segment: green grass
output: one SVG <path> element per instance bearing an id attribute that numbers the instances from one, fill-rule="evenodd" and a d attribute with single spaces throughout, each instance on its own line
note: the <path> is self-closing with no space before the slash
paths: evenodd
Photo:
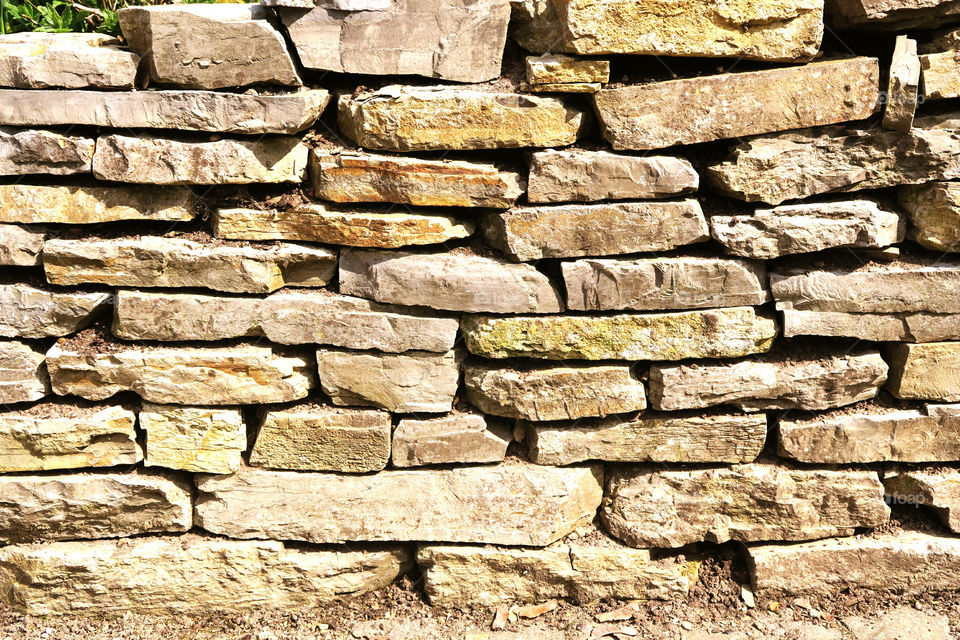
<path id="1" fill-rule="evenodd" d="M 121 35 L 117 14 L 118 10 L 126 6 L 170 4 L 167 0 L 0 0 L 0 34 L 29 31 L 52 32 L 96 32 L 114 35 Z M 218 0 L 181 0 L 187 4 L 213 3 Z"/>

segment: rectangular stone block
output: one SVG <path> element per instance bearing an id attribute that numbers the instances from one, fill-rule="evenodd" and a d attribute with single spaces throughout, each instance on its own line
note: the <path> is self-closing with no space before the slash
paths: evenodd
<path id="1" fill-rule="evenodd" d="M 198 199 L 188 187 L 160 188 L 122 185 L 100 186 L 44 185 L 9 184 L 0 186 L 0 222 L 32 224 L 37 223 L 90 224 L 129 220 L 186 221 L 193 219 Z"/>
<path id="2" fill-rule="evenodd" d="M 908 214 L 911 225 L 910 238 L 926 248 L 939 251 L 960 252 L 960 182 L 931 182 L 924 184 L 906 187 L 899 190 L 899 201 Z"/>
<path id="3" fill-rule="evenodd" d="M 9 340 L 0 340 L 0 404 L 9 404 L 34 401 L 45 397 L 50 391 L 50 384 L 45 363 L 45 354 L 22 342 Z"/>
<path id="4" fill-rule="evenodd" d="M 904 313 L 857 313 L 783 309 L 782 313 L 784 322 L 783 333 L 785 337 L 804 335 L 859 338 L 866 341 L 889 342 L 899 341 L 914 342 L 931 342 L 960 339 L 960 314 Z"/>
<path id="5" fill-rule="evenodd" d="M 919 399 L 949 402 L 960 402 L 960 342 L 932 342 L 920 344 L 897 344 L 889 346 L 887 352 L 890 369 L 889 380 L 885 388 L 898 398 L 909 399 Z"/>
<path id="6" fill-rule="evenodd" d="M 413 467 L 437 464 L 497 463 L 503 461 L 509 444 L 513 440 L 511 431 L 500 424 L 488 424 L 486 416 L 478 413 L 464 413 L 456 410 L 446 415 L 428 419 L 416 419 L 408 418 L 400 420 L 393 434 L 391 461 L 394 467 Z"/>
<path id="7" fill-rule="evenodd" d="M 904 470 L 887 474 L 883 480 L 886 494 L 894 503 L 920 506 L 932 510 L 949 530 L 955 533 L 960 533 L 960 473 L 954 469 L 920 469 L 911 471 Z M 954 428 L 954 442 L 957 436 Z M 954 413 L 952 417 L 956 418 L 958 414 Z"/>
<path id="8" fill-rule="evenodd" d="M 46 235 L 45 231 L 41 228 L 10 224 L 0 224 L 0 266 L 38 266 L 42 264 L 41 254 Z"/>
<path id="9" fill-rule="evenodd" d="M 0 337 L 40 338 L 64 336 L 81 330 L 93 321 L 109 304 L 112 297 L 110 293 L 96 293 L 74 292 L 39 288 L 24 284 L 0 284 Z"/>
<path id="10" fill-rule="evenodd" d="M 242 464 L 242 453 L 247 447 L 246 430 L 241 410 L 224 408 L 190 407 L 144 403 L 139 414 L 139 425 L 146 433 L 146 467 L 161 467 L 191 472 L 226 474 L 236 472 Z"/>
<path id="11" fill-rule="evenodd" d="M 923 93 L 925 99 L 932 101 L 960 97 L 960 81 L 957 76 L 960 72 L 960 50 L 951 50 L 943 52 L 933 53 L 920 56 Z"/>
<path id="12" fill-rule="evenodd" d="M 24 32 L 20 33 L 4 33 L 0 38 L 0 86 L 30 89 L 64 88 L 133 89 L 140 56 L 121 48 L 121 40 L 99 33 L 64 33 Z M 45 105 L 53 105 L 54 101 L 47 101 Z"/>
<path id="13" fill-rule="evenodd" d="M 917 53 L 917 41 L 901 34 L 896 39 L 894 50 L 890 65 L 887 89 L 887 99 L 882 122 L 884 128 L 908 133 L 912 127 L 917 109 L 922 68 L 921 60 Z"/>
<path id="14" fill-rule="evenodd" d="M 7 176 L 37 174 L 64 175 L 91 173 L 95 143 L 93 139 L 80 136 L 71 136 L 44 130 L 22 129 L 0 126 L 0 175 Z"/>
<path id="15" fill-rule="evenodd" d="M 568 56 L 547 54 L 540 56 L 526 56 L 525 61 L 526 79 L 527 83 L 532 85 L 551 84 L 584 83 L 605 83 L 609 81 L 610 69 L 610 61 L 590 58 L 576 58 Z"/>

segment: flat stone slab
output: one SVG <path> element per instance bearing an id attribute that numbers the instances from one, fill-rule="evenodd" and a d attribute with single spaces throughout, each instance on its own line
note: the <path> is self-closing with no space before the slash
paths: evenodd
<path id="1" fill-rule="evenodd" d="M 909 342 L 930 342 L 960 339 L 960 314 L 940 314 L 920 312 L 906 313 L 857 313 L 826 311 L 783 309 L 782 313 L 783 319 L 783 336 L 788 337 L 802 335 L 851 337 L 869 341 L 886 342 L 904 341 Z"/>
<path id="2" fill-rule="evenodd" d="M 549 54 L 540 56 L 526 56 L 525 61 L 526 82 L 531 85 L 575 84 L 584 83 L 608 83 L 610 74 L 610 61 L 592 58 L 578 58 L 562 55 L 554 55 Z"/>
<path id="3" fill-rule="evenodd" d="M 257 470 L 245 467 L 232 476 L 198 476 L 197 525 L 211 532 L 235 538 L 271 538 L 321 543 L 390 540 L 545 546 L 593 520 L 602 498 L 602 469 L 598 467 L 553 468 L 519 463 L 501 465 L 422 470 L 390 470 L 371 475 L 346 475 Z"/>
<path id="4" fill-rule="evenodd" d="M 44 352 L 36 350 L 31 346 L 22 342 L 10 340 L 0 340 L 0 404 L 9 404 L 34 401 L 45 397 L 50 391 L 50 384 L 45 365 Z"/>
<path id="5" fill-rule="evenodd" d="M 140 428 L 146 432 L 146 455 L 145 466 L 150 467 L 161 467 L 191 472 L 227 474 L 237 471 L 243 462 L 242 454 L 247 448 L 246 427 L 240 410 L 227 408 L 189 407 L 143 403 L 138 419 Z"/>
<path id="6" fill-rule="evenodd" d="M 680 471 L 659 471 L 641 467 L 616 469 L 609 476 L 605 502 L 600 514 L 604 526 L 613 536 L 634 547 L 678 547 L 701 541 L 720 543 L 735 540 L 740 542 L 806 540 L 854 534 L 857 528 L 878 526 L 888 522 L 890 511 L 883 499 L 883 487 L 875 471 L 796 469 L 765 463 Z"/>
<path id="7" fill-rule="evenodd" d="M 939 28 L 947 21 L 956 21 L 960 13 L 960 3 L 954 0 L 890 0 L 880 3 L 869 0 L 834 0 L 829 13 L 831 23 L 840 28 L 853 28 L 890 30 Z"/>
<path id="8" fill-rule="evenodd" d="M 894 344 L 889 347 L 887 353 L 890 369 L 889 380 L 886 387 L 895 397 L 905 399 L 919 399 L 949 402 L 960 402 L 960 342 L 932 342 L 919 344 Z"/>
<path id="9" fill-rule="evenodd" d="M 960 473 L 956 470 L 920 470 L 894 472 L 885 476 L 883 480 L 886 493 L 896 504 L 920 505 L 931 509 L 952 532 L 960 533 Z M 952 426 L 957 424 L 958 413 L 952 413 Z"/>
<path id="10" fill-rule="evenodd" d="M 0 266 L 40 266 L 42 262 L 41 254 L 46 236 L 46 232 L 42 228 L 24 226 L 12 224 L 0 224 Z"/>
<path id="11" fill-rule="evenodd" d="M 391 463 L 395 467 L 413 467 L 437 464 L 499 463 L 503 461 L 509 444 L 513 440 L 511 431 L 500 424 L 488 424 L 487 417 L 481 414 L 455 411 L 445 415 L 428 419 L 418 419 L 408 418 L 400 420 L 393 434 Z"/>
<path id="12" fill-rule="evenodd" d="M 960 97 L 960 82 L 957 78 L 957 74 L 960 73 L 960 61 L 957 49 L 943 52 L 932 53 L 919 56 L 921 70 L 923 93 L 925 100 L 934 101 Z"/>
<path id="13" fill-rule="evenodd" d="M 517 261 L 530 261 L 548 258 L 613 255 L 631 253 L 668 251 L 682 246 L 707 241 L 709 237 L 707 221 L 697 199 L 667 202 L 635 202 L 517 207 L 502 213 L 490 213 L 481 220 L 485 241 Z"/>
<path id="14" fill-rule="evenodd" d="M 615 150 L 646 150 L 866 119 L 879 109 L 879 59 L 860 57 L 846 59 L 814 62 L 801 66 L 705 76 L 601 90 L 592 97 L 603 135 Z"/>
<path id="15" fill-rule="evenodd" d="M 47 281 L 52 284 L 69 285 L 92 283 L 114 286 L 153 287 L 198 287 L 238 293 L 268 293 L 285 286 L 322 287 L 329 283 L 336 269 L 337 254 L 324 248 L 290 244 L 258 246 L 212 242 L 200 242 L 174 237 L 140 236 L 141 237 L 100 239 L 96 238 L 74 240 L 52 239 L 45 243 L 43 258 Z"/>
<path id="16" fill-rule="evenodd" d="M 8 546 L 0 550 L 0 599 L 20 612 L 37 616 L 84 613 L 120 615 L 129 612 L 164 616 L 182 614 L 206 615 L 211 611 L 244 612 L 264 606 L 295 611 L 326 602 L 335 602 L 389 586 L 412 565 L 408 550 L 401 546 L 361 549 L 306 550 L 286 547 L 277 541 L 234 541 L 190 534 L 173 537 L 144 537 L 122 540 L 80 541 Z"/>
<path id="17" fill-rule="evenodd" d="M 921 74 L 921 62 L 917 52 L 917 41 L 901 34 L 897 38 L 890 66 L 885 106 L 882 124 L 884 128 L 904 132 L 908 132 L 912 127 L 917 107 Z"/>
<path id="18" fill-rule="evenodd" d="M 689 358 L 714 358 L 733 357 L 769 351 L 777 334 L 777 324 L 773 319 L 757 314 L 751 306 L 733 308 L 652 314 L 626 314 L 599 316 L 525 316 L 514 317 L 466 316 L 461 323 L 461 330 L 469 351 L 476 355 L 489 358 L 525 357 L 558 360 L 574 359 L 675 360 Z"/>
<path id="19" fill-rule="evenodd" d="M 0 186 L 0 222 L 32 224 L 44 223 L 83 224 L 97 224 L 106 222 L 147 220 L 158 221 L 188 221 L 194 219 L 197 198 L 189 188 L 182 187 L 159 188 L 127 185 L 91 186 L 7 184 Z"/>
<path id="20" fill-rule="evenodd" d="M 0 284 L 0 337 L 40 338 L 66 336 L 83 329 L 111 304 L 112 296 L 109 292 L 96 293 L 74 292 L 39 288 L 24 284 Z"/>
<path id="21" fill-rule="evenodd" d="M 423 87 L 392 85 L 371 93 L 341 96 L 338 105 L 338 124 L 341 132 L 362 147 L 378 150 L 397 151 L 459 150 L 562 146 L 574 143 L 586 129 L 590 119 L 588 113 L 568 105 L 560 99 L 522 94 L 489 92 L 445 86 Z"/>
<path id="22" fill-rule="evenodd" d="M 27 89 L 64 88 L 133 89 L 140 56 L 122 48 L 121 41 L 106 34 L 94 33 L 64 33 L 25 32 L 0 35 L 0 86 Z M 55 102 L 47 100 L 44 106 L 54 106 Z M 0 100 L 0 110 L 6 105 Z"/>
<path id="23" fill-rule="evenodd" d="M 949 640 L 952 636 L 950 621 L 946 615 L 920 611 L 916 607 L 900 606 L 873 619 L 865 617 L 853 616 L 842 618 L 842 624 L 853 634 L 854 640 L 897 640 L 901 638 L 912 638 L 916 640 Z"/>
<path id="24" fill-rule="evenodd" d="M 95 141 L 86 137 L 65 135 L 51 131 L 31 129 L 21 129 L 0 126 L 0 175 L 8 176 L 38 174 L 53 175 L 66 175 L 91 173 L 94 153 Z"/>
<path id="25" fill-rule="evenodd" d="M 960 252 L 960 182 L 933 182 L 921 185 L 904 187 L 899 192 L 899 200 L 908 215 L 911 225 L 910 233 L 913 240 L 927 248 L 940 251 Z"/>

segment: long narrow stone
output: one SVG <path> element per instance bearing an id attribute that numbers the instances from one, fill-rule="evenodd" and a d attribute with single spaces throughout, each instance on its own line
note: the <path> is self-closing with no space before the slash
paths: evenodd
<path id="1" fill-rule="evenodd" d="M 887 351 L 890 365 L 890 375 L 886 388 L 896 397 L 906 399 L 921 399 L 948 402 L 960 402 L 960 342 L 933 342 L 920 344 L 892 344 Z"/>
<path id="2" fill-rule="evenodd" d="M 829 14 L 831 22 L 839 29 L 854 28 L 878 30 L 928 29 L 941 27 L 945 22 L 955 22 L 960 14 L 960 3 L 954 0 L 888 0 L 879 3 L 872 0 L 832 0 Z"/>
<path id="3" fill-rule="evenodd" d="M 939 251 L 960 252 L 960 182 L 931 182 L 926 184 L 902 188 L 899 192 L 899 200 L 908 214 L 911 225 L 911 238 L 924 247 Z"/>
<path id="4" fill-rule="evenodd" d="M 783 309 L 783 336 L 788 337 L 803 335 L 842 337 L 850 337 L 868 341 L 885 342 L 905 341 L 910 342 L 930 342 L 950 340 L 960 340 L 960 314 L 941 314 L 920 312 L 904 313 L 861 313 L 826 311 Z"/>
<path id="5" fill-rule="evenodd" d="M 418 419 L 408 418 L 400 420 L 393 434 L 391 460 L 394 467 L 414 467 L 435 464 L 499 463 L 503 461 L 509 444 L 513 439 L 511 431 L 500 424 L 489 424 L 484 414 L 455 411 L 445 415 L 428 419 Z"/>
<path id="6" fill-rule="evenodd" d="M 7 340 L 0 340 L 0 404 L 9 404 L 34 401 L 45 397 L 50 391 L 50 383 L 45 364 L 45 354 L 22 342 Z"/>
<path id="7" fill-rule="evenodd" d="M 591 83 L 609 83 L 610 69 L 610 61 L 590 58 L 577 58 L 561 55 L 544 55 L 542 56 L 526 56 L 525 61 L 525 77 L 528 84 L 533 85 L 541 85 Z"/>
<path id="8" fill-rule="evenodd" d="M 6 33 L 0 36 L 0 86 L 30 89 L 63 88 L 134 89 L 139 56 L 122 48 L 120 40 L 101 33 L 64 33 L 24 32 L 20 33 Z M 52 106 L 56 102 L 47 100 L 44 106 Z"/>
<path id="9" fill-rule="evenodd" d="M 188 187 L 155 188 L 151 187 L 120 185 L 112 186 L 82 186 L 9 184 L 0 186 L 0 222 L 33 224 L 38 223 L 95 224 L 107 222 L 134 220 L 183 221 L 193 220 L 198 199 Z"/>
<path id="10" fill-rule="evenodd" d="M 146 466 L 174 469 L 190 472 L 217 473 L 232 473 L 238 470 L 242 463 L 242 453 L 247 447 L 246 427 L 240 410 L 227 408 L 189 407 L 144 403 L 138 417 L 139 425 L 146 433 Z"/>
<path id="11" fill-rule="evenodd" d="M 887 97 L 882 123 L 885 128 L 907 133 L 912 127 L 917 107 L 921 74 L 921 60 L 917 53 L 917 41 L 904 35 L 897 36 L 889 71 Z"/>
<path id="12" fill-rule="evenodd" d="M 46 236 L 46 232 L 41 228 L 10 224 L 0 224 L 0 266 L 38 266 L 42 264 L 42 259 L 41 255 Z"/>
<path id="13" fill-rule="evenodd" d="M 59 291 L 39 288 L 24 284 L 0 284 L 0 337 L 39 338 L 63 336 L 77 332 L 92 322 L 98 313 L 108 306 L 112 298 L 110 293 L 94 293 Z"/>
<path id="14" fill-rule="evenodd" d="M 95 140 L 86 137 L 65 135 L 51 131 L 31 129 L 19 129 L 0 126 L 0 175 L 4 176 L 38 174 L 57 175 L 65 175 L 91 173 L 95 146 Z"/>
<path id="15" fill-rule="evenodd" d="M 888 474 L 883 480 L 886 493 L 895 503 L 923 506 L 932 509 L 943 523 L 954 533 L 960 533 L 960 474 L 955 470 L 921 470 L 903 471 Z"/>
<path id="16" fill-rule="evenodd" d="M 197 525 L 211 532 L 237 538 L 269 538 L 326 543 L 391 540 L 542 546 L 552 543 L 593 520 L 602 498 L 602 469 L 598 467 L 553 468 L 519 463 L 501 465 L 422 470 L 383 471 L 373 475 L 346 475 L 255 470 L 245 467 L 232 476 L 197 476 L 199 495 L 196 510 Z"/>

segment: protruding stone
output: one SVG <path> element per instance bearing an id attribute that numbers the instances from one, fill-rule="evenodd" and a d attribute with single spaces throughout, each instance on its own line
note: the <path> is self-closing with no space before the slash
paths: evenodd
<path id="1" fill-rule="evenodd" d="M 392 151 L 457 150 L 561 146 L 572 144 L 584 132 L 590 116 L 556 98 L 445 87 L 408 87 L 392 85 L 375 92 L 341 96 L 338 107 L 338 125 L 344 134 L 362 147 Z"/>
<path id="2" fill-rule="evenodd" d="M 309 151 L 297 137 L 285 136 L 264 137 L 257 139 L 221 139 L 213 141 L 190 141 L 152 137 L 134 137 L 113 134 L 99 137 L 93 160 L 93 172 L 98 179 L 122 182 L 167 185 L 207 185 L 269 183 L 301 183 L 305 177 Z"/>
<path id="3" fill-rule="evenodd" d="M 30 89 L 64 88 L 133 89 L 140 56 L 121 48 L 120 40 L 101 33 L 65 33 L 23 32 L 0 35 L 0 86 Z M 45 106 L 53 106 L 55 101 L 46 101 Z"/>
<path id="4" fill-rule="evenodd" d="M 120 26 L 129 45 L 144 57 L 153 82 L 199 89 L 215 89 L 262 84 L 300 85 L 300 80 L 282 35 L 271 23 L 272 11 L 256 4 L 133 6 L 119 10 Z"/>
<path id="5" fill-rule="evenodd" d="M 462 251 L 452 252 L 415 253 L 399 251 L 376 251 L 344 250 L 341 254 L 339 276 L 340 292 L 386 303 L 423 306 L 441 310 L 498 313 L 553 313 L 563 310 L 563 303 L 559 293 L 548 277 L 530 265 L 513 264 L 494 257 L 488 257 Z"/>
<path id="6" fill-rule="evenodd" d="M 7 410 L 0 414 L 0 473 L 133 465 L 141 461 L 143 456 L 134 427 L 137 417 L 134 412 L 121 406 L 41 403 L 28 408 Z"/>
<path id="7" fill-rule="evenodd" d="M 883 481 L 886 493 L 895 503 L 902 504 L 921 505 L 932 509 L 952 532 L 960 534 L 960 473 L 955 470 L 916 470 L 895 472 L 886 476 Z M 956 427 L 953 432 L 953 440 L 948 446 L 956 447 Z M 958 415 L 954 414 L 953 426 L 958 424 Z M 960 457 L 955 451 L 953 459 Z"/>
<path id="8" fill-rule="evenodd" d="M 920 344 L 897 344 L 889 346 L 888 357 L 890 364 L 890 373 L 887 389 L 896 397 L 906 399 L 922 399 L 949 402 L 960 402 L 960 342 L 932 342 Z"/>
<path id="9" fill-rule="evenodd" d="M 722 309 L 654 314 L 629 314 L 598 316 L 528 316 L 512 317 L 466 316 L 460 325 L 468 348 L 475 355 L 491 358 L 527 357 L 560 360 L 573 359 L 676 360 L 690 358 L 713 358 L 734 357 L 769 351 L 777 334 L 777 324 L 773 319 L 756 314 L 752 306 Z"/>
<path id="10" fill-rule="evenodd" d="M 144 404 L 139 414 L 139 426 L 147 433 L 145 465 L 194 472 L 224 474 L 236 472 L 242 464 L 241 453 L 247 449 L 246 429 L 241 411 L 237 409 Z"/>
<path id="11" fill-rule="evenodd" d="M 907 187 L 900 190 L 899 199 L 909 216 L 911 224 L 911 238 L 922 246 L 939 251 L 960 252 L 960 182 L 931 182 L 923 185 Z"/>
<path id="12" fill-rule="evenodd" d="M 850 337 L 868 341 L 883 342 L 905 341 L 910 342 L 930 342 L 948 340 L 960 340 L 960 314 L 941 314 L 920 312 L 910 313 L 861 313 L 783 309 L 783 336 L 788 337 L 802 335 L 844 337 Z"/>
<path id="13" fill-rule="evenodd" d="M 110 293 L 93 293 L 62 291 L 43 289 L 24 284 L 0 284 L 0 337 L 39 338 L 63 336 L 79 331 L 89 324 L 110 302 L 112 297 Z"/>
<path id="14" fill-rule="evenodd" d="M 882 123 L 884 128 L 907 133 L 912 127 L 917 107 L 921 73 L 921 62 L 917 52 L 917 41 L 901 34 L 897 38 L 890 66 L 885 108 Z"/>
<path id="15" fill-rule="evenodd" d="M 49 379 L 46 370 L 44 353 L 18 341 L 0 340 L 0 404 L 8 404 L 34 401 L 45 397 L 50 391 Z"/>
<path id="16" fill-rule="evenodd" d="M 548 258 L 612 255 L 632 253 L 668 251 L 685 245 L 706 241 L 709 237 L 707 223 L 698 200 L 690 199 L 670 202 L 635 202 L 517 207 L 502 213 L 490 213 L 484 220 L 482 226 L 486 242 L 518 261 L 530 261 Z"/>
<path id="17" fill-rule="evenodd" d="M 30 227 L 12 224 L 0 224 L 0 266 L 38 266 L 42 264 L 41 254 L 46 235 L 45 231 L 36 227 Z"/>
<path id="18" fill-rule="evenodd" d="M 634 547 L 678 547 L 701 541 L 721 543 L 731 540 L 750 542 L 769 540 L 807 540 L 853 534 L 857 528 L 878 526 L 888 521 L 890 510 L 884 502 L 884 491 L 876 472 L 849 470 L 802 470 L 763 463 L 678 471 L 661 471 L 639 468 L 614 470 L 608 482 L 607 498 L 601 513 L 603 523 L 613 536 Z"/>
<path id="19" fill-rule="evenodd" d="M 262 607 L 299 611 L 326 602 L 337 602 L 391 585 L 411 564 L 408 551 L 402 545 L 375 549 L 335 549 L 313 550 L 286 548 L 277 541 L 233 541 L 190 534 L 176 537 L 148 537 L 111 541 L 65 542 L 10 546 L 0 549 L 0 599 L 21 612 L 38 616 L 86 613 L 93 615 L 139 613 L 168 616 L 180 614 L 208 615 L 210 611 L 244 612 Z"/>
<path id="20" fill-rule="evenodd" d="M 80 186 L 9 184 L 0 186 L 0 222 L 32 224 L 36 223 L 89 224 L 133 220 L 186 221 L 193 220 L 197 198 L 189 188 L 183 187 L 159 188 L 121 185 L 115 186 Z"/>
<path id="21" fill-rule="evenodd" d="M 852 28 L 879 30 L 925 29 L 938 28 L 948 21 L 956 21 L 960 16 L 960 4 L 955 0 L 887 0 L 880 2 L 873 0 L 830 0 L 828 14 L 831 22 L 835 27 L 843 29 Z"/>
<path id="22" fill-rule="evenodd" d="M 646 150 L 866 119 L 879 108 L 879 61 L 875 58 L 860 57 L 840 60 L 814 62 L 806 65 L 684 79 L 601 90 L 593 99 L 605 139 L 617 150 Z"/>
<path id="23" fill-rule="evenodd" d="M 780 354 L 728 363 L 703 363 L 656 365 L 651 367 L 649 384 L 650 400 L 653 407 L 666 411 L 701 408 L 725 404 L 734 405 L 746 411 L 770 409 L 793 409 L 820 410 L 847 405 L 875 397 L 887 379 L 888 366 L 877 351 L 818 357 L 786 358 Z"/>
<path id="24" fill-rule="evenodd" d="M 336 254 L 324 248 L 287 244 L 260 247 L 226 243 L 200 242 L 173 237 L 142 236 L 126 238 L 66 240 L 54 239 L 46 241 L 44 251 L 44 268 L 48 282 L 61 285 L 92 283 L 116 286 L 169 287 L 198 287 L 231 292 L 269 293 L 285 286 L 322 287 L 330 281 L 336 269 Z"/>
<path id="25" fill-rule="evenodd" d="M 445 353 L 436 353 L 412 351 L 400 354 L 390 354 L 327 349 L 317 351 L 317 363 L 321 387 L 337 406 L 373 406 L 397 413 L 442 413 L 451 411 L 460 378 L 460 353 L 452 350 Z"/>
<path id="26" fill-rule="evenodd" d="M 59 395 L 75 395 L 92 400 L 102 400 L 122 391 L 134 391 L 149 402 L 201 406 L 243 404 L 263 404 L 287 402 L 306 397 L 314 381 L 312 362 L 298 356 L 287 356 L 264 346 L 243 345 L 228 347 L 194 348 L 143 347 L 117 344 L 105 351 L 85 353 L 56 345 L 47 353 L 46 360 L 55 393 Z"/>
<path id="27" fill-rule="evenodd" d="M 500 465 L 421 470 L 384 471 L 370 475 L 347 475 L 256 470 L 247 466 L 232 476 L 198 476 L 196 485 L 200 493 L 196 510 L 197 525 L 211 532 L 237 538 L 271 538 L 325 543 L 388 540 L 541 546 L 548 545 L 593 520 L 602 498 L 602 469 L 598 467 L 554 468 L 518 463 Z"/>
<path id="28" fill-rule="evenodd" d="M 79 136 L 71 136 L 44 130 L 20 129 L 0 126 L 0 175 L 23 175 L 34 174 L 65 175 L 87 173 L 91 173 L 95 144 L 93 139 Z"/>
<path id="29" fill-rule="evenodd" d="M 919 57 L 922 73 L 922 83 L 924 99 L 928 101 L 933 101 L 960 97 L 960 81 L 957 76 L 960 72 L 960 50 L 949 51 L 927 54 Z"/>
<path id="30" fill-rule="evenodd" d="M 544 55 L 542 56 L 529 56 L 525 58 L 526 82 L 532 85 L 580 83 L 608 83 L 610 74 L 610 64 L 609 60 L 590 58 L 577 58 L 561 55 Z"/>
<path id="31" fill-rule="evenodd" d="M 487 419 L 483 414 L 455 412 L 446 415 L 425 420 L 408 418 L 400 421 L 393 435 L 391 460 L 394 467 L 412 467 L 436 464 L 450 464 L 495 463 L 503 461 L 512 436 L 503 425 L 488 425 Z"/>
<path id="32" fill-rule="evenodd" d="M 391 419 L 388 413 L 372 410 L 340 409 L 315 405 L 307 405 L 286 409 L 264 411 L 256 440 L 251 452 L 250 464 L 255 466 L 303 471 L 331 471 L 357 473 L 380 471 L 386 467 L 390 459 L 391 435 Z"/>
<path id="33" fill-rule="evenodd" d="M 597 417 L 643 410 L 647 408 L 644 387 L 629 365 L 597 365 L 543 366 L 516 368 L 503 368 L 478 361 L 466 365 L 464 373 L 464 382 L 468 401 L 486 414 L 536 421 L 547 421 Z"/>

